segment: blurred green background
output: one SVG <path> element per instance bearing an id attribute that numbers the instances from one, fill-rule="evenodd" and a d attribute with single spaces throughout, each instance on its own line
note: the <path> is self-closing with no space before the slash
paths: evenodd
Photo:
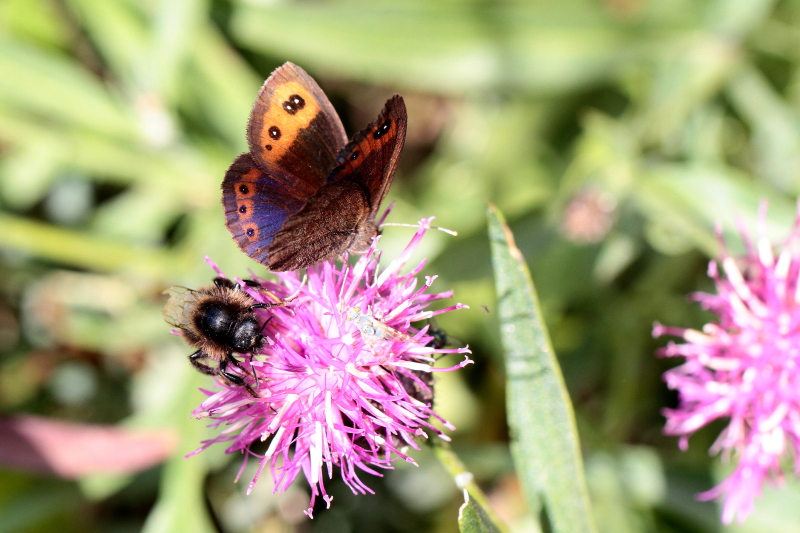
<path id="1" fill-rule="evenodd" d="M 799 487 L 767 492 L 746 524 L 722 527 L 716 503 L 697 503 L 693 495 L 723 479 L 726 467 L 706 452 L 722 426 L 706 428 L 691 439 L 689 452 L 679 452 L 675 438 L 662 436 L 660 410 L 677 402 L 659 376 L 677 361 L 655 359 L 651 323 L 698 327 L 707 319 L 685 294 L 711 289 L 705 264 L 718 251 L 712 224 L 722 221 L 732 250 L 742 249 L 733 221 L 753 230 L 759 199 L 769 199 L 769 232 L 776 242 L 789 232 L 800 179 L 800 0 L 644 0 L 442 1 L 0 0 L 0 410 L 7 415 L 30 414 L 127 428 L 177 431 L 177 445 L 166 462 L 137 473 L 91 472 L 65 479 L 4 467 L 0 472 L 0 532 L 420 532 L 454 532 L 461 496 L 427 446 L 415 454 L 419 469 L 402 464 L 381 479 L 364 476 L 377 495 L 353 497 L 339 481 L 327 484 L 335 503 L 310 521 L 297 512 L 308 502 L 305 480 L 277 496 L 264 476 L 254 494 L 244 495 L 252 468 L 234 485 L 239 457 L 225 457 L 222 446 L 186 461 L 182 457 L 210 433 L 188 414 L 211 381 L 186 364 L 188 349 L 161 319 L 162 291 L 174 283 L 196 288 L 214 275 L 202 259 L 207 253 L 232 277 L 265 270 L 239 252 L 225 228 L 218 187 L 229 163 L 245 149 L 245 123 L 259 87 L 272 70 L 288 59 L 306 69 L 328 93 L 350 134 L 367 124 L 393 92 L 404 94 L 410 116 L 407 142 L 389 199 L 397 202 L 390 221 L 411 222 L 430 215 L 460 236 L 431 233 L 425 241 L 426 275 L 439 274 L 434 289 L 455 289 L 456 299 L 472 307 L 442 317 L 439 326 L 472 347 L 476 365 L 438 377 L 436 409 L 458 427 L 452 444 L 513 531 L 537 531 L 536 521 L 526 513 L 507 447 L 502 359 L 498 336 L 485 216 L 487 200 L 503 210 L 529 263 L 576 412 L 597 525 L 600 532 L 796 532 L 800 522 Z M 413 230 L 388 227 L 382 241 L 389 258 L 408 241 Z"/>

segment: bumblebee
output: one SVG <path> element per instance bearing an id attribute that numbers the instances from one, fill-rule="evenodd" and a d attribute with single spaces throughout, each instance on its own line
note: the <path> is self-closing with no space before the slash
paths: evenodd
<path id="1" fill-rule="evenodd" d="M 258 353 L 264 342 L 263 329 L 270 320 L 261 323 L 254 310 L 282 305 L 282 301 L 271 303 L 259 303 L 243 290 L 241 286 L 226 278 L 216 277 L 211 285 L 194 290 L 176 286 L 164 292 L 170 296 L 163 310 L 165 322 L 181 330 L 186 341 L 197 350 L 188 357 L 195 369 L 205 374 L 217 376 L 227 383 L 242 386 L 254 397 L 260 397 L 245 381 L 244 376 L 255 377 L 252 372 L 245 369 L 233 354 Z M 231 372 L 229 365 L 235 366 L 243 375 Z M 259 287 L 255 282 L 244 280 L 248 286 Z M 216 361 L 217 365 L 209 366 L 208 360 Z"/>

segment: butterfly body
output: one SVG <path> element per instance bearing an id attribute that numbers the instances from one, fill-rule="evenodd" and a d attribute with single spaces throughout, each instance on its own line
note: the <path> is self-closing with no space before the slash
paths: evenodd
<path id="1" fill-rule="evenodd" d="M 248 255 L 274 271 L 296 270 L 338 257 L 347 252 L 364 252 L 378 232 L 375 220 L 381 202 L 387 193 L 396 169 L 405 138 L 407 118 L 403 99 L 398 94 L 389 99 L 377 119 L 360 132 L 348 143 L 341 121 L 324 93 L 310 76 L 293 64 L 287 62 L 267 79 L 253 108 L 247 131 L 250 152 L 239 156 L 228 170 L 222 185 L 226 224 L 240 248 Z"/>

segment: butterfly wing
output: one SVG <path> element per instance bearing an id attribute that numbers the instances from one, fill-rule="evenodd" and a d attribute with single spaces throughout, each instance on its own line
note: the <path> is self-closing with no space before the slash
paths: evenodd
<path id="1" fill-rule="evenodd" d="M 253 108 L 248 125 L 247 135 L 250 151 L 256 164 L 268 174 L 292 184 L 311 196 L 323 185 L 330 172 L 337 163 L 337 156 L 348 140 L 340 119 L 327 97 L 317 83 L 300 67 L 287 62 L 273 72 L 263 85 Z"/>
<path id="2" fill-rule="evenodd" d="M 308 267 L 339 256 L 349 249 L 360 236 L 360 229 L 369 225 L 369 204 L 366 194 L 360 186 L 351 182 L 339 182 L 325 185 L 313 196 L 299 212 L 289 217 L 280 232 L 276 234 L 270 247 L 267 265 L 271 271 L 285 271 Z"/>
<path id="3" fill-rule="evenodd" d="M 250 153 L 239 156 L 228 170 L 222 184 L 222 200 L 225 210 L 226 224 L 240 248 L 251 258 L 268 265 L 267 255 L 273 238 L 291 215 L 301 210 L 308 199 L 322 187 L 347 139 L 341 121 L 324 93 L 314 80 L 302 69 L 291 63 L 286 63 L 273 72 L 261 88 L 250 117 L 247 134 Z"/>
<path id="4" fill-rule="evenodd" d="M 222 200 L 225 211 L 226 224 L 235 241 L 247 256 L 268 266 L 267 254 L 273 238 L 292 214 L 301 210 L 309 197 L 303 189 L 279 179 L 261 169 L 256 163 L 252 155 L 248 153 L 238 157 L 227 171 L 222 184 Z"/>
<path id="5" fill-rule="evenodd" d="M 359 133 L 340 153 L 339 164 L 328 177 L 328 183 L 311 196 L 302 210 L 288 217 L 283 227 L 275 236 L 271 243 L 267 265 L 273 271 L 293 270 L 310 266 L 339 256 L 348 251 L 361 252 L 366 251 L 377 232 L 374 220 L 381 202 L 387 193 L 396 169 L 405 138 L 407 117 L 404 100 L 396 94 L 386 104 L 377 119 Z"/>
<path id="6" fill-rule="evenodd" d="M 349 181 L 359 184 L 367 193 L 370 206 L 370 220 L 374 220 L 380 205 L 388 192 L 398 165 L 400 154 L 404 145 L 407 126 L 407 113 L 403 98 L 399 95 L 394 95 L 386 103 L 378 118 L 356 135 L 341 152 L 337 159 L 338 164 L 328 178 L 328 182 Z"/>

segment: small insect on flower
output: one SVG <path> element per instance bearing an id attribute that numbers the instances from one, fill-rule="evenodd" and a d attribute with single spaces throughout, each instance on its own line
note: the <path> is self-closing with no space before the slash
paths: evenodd
<path id="1" fill-rule="evenodd" d="M 445 331 L 439 327 L 435 319 L 431 318 L 428 321 L 428 326 L 427 333 L 433 337 L 426 346 L 436 349 L 444 348 L 445 346 L 452 345 L 464 344 L 462 341 L 451 336 Z"/>
<path id="2" fill-rule="evenodd" d="M 409 396 L 431 408 L 434 396 L 434 387 L 435 381 L 432 372 L 426 372 L 413 369 L 409 371 L 410 375 L 397 373 L 398 380 L 402 385 Z M 438 327 L 432 317 L 428 322 L 427 334 L 433 338 L 426 344 L 426 348 L 432 348 L 436 350 L 442 349 L 450 343 L 464 344 L 459 341 L 448 336 L 446 332 Z"/>
<path id="3" fill-rule="evenodd" d="M 202 373 L 216 376 L 230 384 L 243 386 L 252 397 L 260 397 L 245 381 L 244 377 L 230 371 L 227 365 L 233 365 L 245 376 L 254 377 L 232 354 L 257 353 L 264 344 L 263 330 L 269 318 L 262 324 L 254 310 L 282 305 L 285 303 L 279 300 L 274 303 L 259 303 L 236 283 L 226 278 L 216 277 L 213 285 L 194 290 L 178 286 L 173 287 L 163 292 L 169 295 L 169 299 L 163 310 L 165 321 L 180 330 L 189 345 L 199 348 L 188 357 L 193 366 Z M 209 359 L 217 362 L 217 366 L 210 366 L 204 361 Z M 257 287 L 256 283 L 245 280 L 245 284 Z"/>
<path id="4" fill-rule="evenodd" d="M 375 345 L 380 341 L 393 341 L 411 343 L 417 343 L 415 339 L 406 334 L 402 333 L 378 320 L 374 316 L 362 313 L 360 308 L 356 307 L 351 307 L 346 317 L 353 322 L 360 332 L 365 344 L 374 350 Z"/>

